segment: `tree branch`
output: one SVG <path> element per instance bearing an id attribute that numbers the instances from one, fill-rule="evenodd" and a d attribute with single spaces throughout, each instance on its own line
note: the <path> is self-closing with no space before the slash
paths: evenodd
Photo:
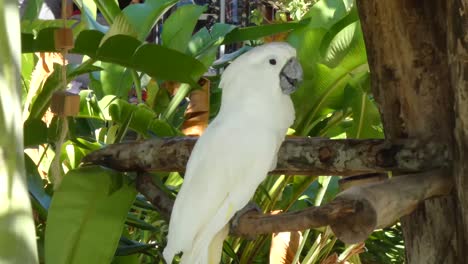
<path id="1" fill-rule="evenodd" d="M 318 138 L 298 138 L 292 137 L 286 139 L 279 151 L 277 168 L 270 173 L 293 175 L 351 175 L 363 173 L 392 171 L 397 172 L 418 172 L 441 167 L 447 165 L 449 157 L 446 146 L 412 140 L 406 140 L 391 142 L 377 139 L 363 140 L 350 139 L 342 140 L 334 140 Z M 120 171 L 172 171 L 183 172 L 193 147 L 196 141 L 195 137 L 175 137 L 173 138 L 158 138 L 145 141 L 115 144 L 89 154 L 82 160 L 86 164 L 93 164 L 100 165 Z"/>
<path id="2" fill-rule="evenodd" d="M 231 225 L 230 233 L 234 235 L 250 237 L 257 235 L 281 232 L 302 230 L 330 225 L 336 236 L 345 243 L 355 243 L 364 241 L 375 229 L 384 227 L 393 223 L 403 216 L 413 211 L 419 203 L 432 197 L 449 194 L 453 186 L 452 180 L 445 171 L 441 170 L 427 172 L 396 177 L 376 183 L 367 184 L 362 186 L 354 186 L 341 193 L 331 202 L 322 206 L 309 208 L 298 211 L 275 214 L 264 214 L 254 211 L 250 211 L 238 217 Z M 173 206 L 173 200 L 153 183 L 150 175 L 142 173 L 137 178 L 137 188 L 168 220 Z"/>

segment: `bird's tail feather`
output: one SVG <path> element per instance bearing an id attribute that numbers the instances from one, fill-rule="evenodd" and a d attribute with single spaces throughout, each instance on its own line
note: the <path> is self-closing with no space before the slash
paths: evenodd
<path id="1" fill-rule="evenodd" d="M 229 232 L 229 225 L 226 225 L 218 232 L 211 242 L 208 250 L 209 254 L 209 264 L 219 264 L 221 259 L 223 244 L 223 243 L 227 236 Z"/>
<path id="2" fill-rule="evenodd" d="M 219 264 L 221 258 L 223 243 L 228 234 L 230 226 L 226 225 L 213 237 L 211 241 L 204 241 L 196 239 L 191 250 L 183 253 L 180 264 Z"/>
<path id="3" fill-rule="evenodd" d="M 167 264 L 171 264 L 174 257 L 176 253 L 175 252 L 171 246 L 167 245 L 163 252 L 163 256 Z"/>

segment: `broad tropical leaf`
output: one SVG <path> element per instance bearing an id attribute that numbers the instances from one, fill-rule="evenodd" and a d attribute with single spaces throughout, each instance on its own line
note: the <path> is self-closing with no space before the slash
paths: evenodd
<path id="1" fill-rule="evenodd" d="M 121 35 L 121 34 L 134 37 L 141 41 L 142 41 L 146 38 L 150 31 L 156 24 L 156 23 L 169 8 L 175 4 L 178 0 L 148 0 L 144 2 L 145 3 L 128 5 L 120 14 L 116 16 L 108 32 L 104 37 L 104 41 L 115 35 Z"/>
<path id="2" fill-rule="evenodd" d="M 86 55 L 95 60 L 116 63 L 122 66 L 131 68 L 135 70 L 144 72 L 153 77 L 159 80 L 169 80 L 178 81 L 184 83 L 189 83 L 195 87 L 198 80 L 207 69 L 202 63 L 190 56 L 155 44 L 143 44 L 138 40 L 132 37 L 123 35 L 116 35 L 109 38 L 101 44 L 104 34 L 98 31 L 92 30 L 85 30 L 78 35 L 75 44 L 75 48 L 70 51 L 72 53 Z M 47 52 L 56 51 L 54 46 L 53 35 L 53 29 L 46 29 L 41 31 L 35 40 L 32 34 L 23 34 L 23 53 L 36 52 Z"/>
<path id="3" fill-rule="evenodd" d="M 188 44 L 190 40 L 197 21 L 200 16 L 207 8 L 203 6 L 193 5 L 185 5 L 180 7 L 173 13 L 170 16 L 164 23 L 163 26 L 164 30 L 163 30 L 161 35 L 162 41 L 162 45 L 164 46 L 178 51 L 184 53 L 188 50 Z"/>
<path id="4" fill-rule="evenodd" d="M 128 212 L 136 196 L 136 190 L 128 184 L 121 174 L 97 167 L 88 167 L 70 171 L 65 176 L 59 188 L 54 194 L 49 212 L 45 238 L 45 255 L 47 263 L 86 263 L 93 264 L 110 263 L 117 247 Z"/>

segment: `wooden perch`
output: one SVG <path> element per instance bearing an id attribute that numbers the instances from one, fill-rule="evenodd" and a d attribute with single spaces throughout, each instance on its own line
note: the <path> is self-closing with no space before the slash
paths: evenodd
<path id="1" fill-rule="evenodd" d="M 353 175 L 362 173 L 392 171 L 397 172 L 415 172 L 437 168 L 447 165 L 448 157 L 446 146 L 412 140 L 405 140 L 392 142 L 374 139 L 366 140 L 347 139 L 343 140 L 334 140 L 319 138 L 303 138 L 295 137 L 286 139 L 279 151 L 277 168 L 271 173 L 293 175 Z M 173 138 L 157 138 L 140 142 L 133 142 L 110 145 L 105 148 L 89 154 L 82 160 L 86 164 L 93 164 L 100 165 L 120 171 L 172 171 L 183 172 L 197 137 L 175 137 Z"/>
<path id="2" fill-rule="evenodd" d="M 330 225 L 336 236 L 345 243 L 355 243 L 364 241 L 375 229 L 391 225 L 402 216 L 407 214 L 414 210 L 419 203 L 434 196 L 446 195 L 451 191 L 453 184 L 448 173 L 442 170 L 395 177 L 378 183 L 374 183 L 361 186 L 355 186 L 339 194 L 336 199 L 329 203 L 318 207 L 311 207 L 303 210 L 276 214 L 264 214 L 254 211 L 250 211 L 238 217 L 231 226 L 230 234 L 240 236 L 251 237 L 256 235 L 290 231 L 297 231 Z M 150 176 L 146 174 L 139 174 L 137 181 L 137 188 L 168 220 L 174 201 L 170 198 L 153 183 Z"/>
<path id="3" fill-rule="evenodd" d="M 356 243 L 364 241 L 375 229 L 386 227 L 396 222 L 399 218 L 412 212 L 418 205 L 421 202 L 432 197 L 445 195 L 449 194 L 453 186 L 451 175 L 449 172 L 442 170 L 436 170 L 427 172 L 409 175 L 395 177 L 381 182 L 352 187 L 337 195 L 334 202 L 343 201 L 353 201 L 358 202 L 364 206 L 361 213 L 353 214 L 329 224 L 336 236 L 345 243 Z"/>

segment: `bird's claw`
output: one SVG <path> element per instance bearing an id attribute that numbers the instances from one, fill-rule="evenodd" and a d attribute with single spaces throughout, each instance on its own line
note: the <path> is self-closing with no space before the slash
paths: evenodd
<path id="1" fill-rule="evenodd" d="M 238 227 L 240 219 L 243 215 L 248 213 L 250 212 L 254 212 L 261 213 L 262 211 L 260 207 L 255 203 L 253 202 L 249 202 L 245 207 L 235 213 L 230 222 L 230 230 L 234 230 Z M 254 239 L 254 236 L 253 238 L 250 239 Z"/>

